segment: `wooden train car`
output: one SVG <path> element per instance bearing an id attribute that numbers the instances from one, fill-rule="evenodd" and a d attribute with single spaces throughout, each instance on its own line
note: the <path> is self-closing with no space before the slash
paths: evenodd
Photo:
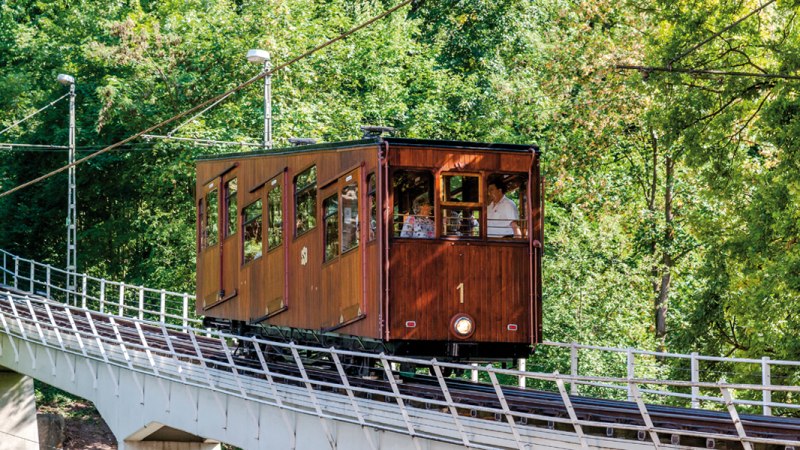
<path id="1" fill-rule="evenodd" d="M 239 332 L 303 341 L 303 337 L 356 349 L 370 349 L 394 354 L 483 361 L 525 357 L 542 338 L 541 272 L 543 209 L 538 149 L 534 146 L 374 137 L 362 140 L 204 157 L 197 160 L 197 313 L 211 323 L 232 325 Z"/>

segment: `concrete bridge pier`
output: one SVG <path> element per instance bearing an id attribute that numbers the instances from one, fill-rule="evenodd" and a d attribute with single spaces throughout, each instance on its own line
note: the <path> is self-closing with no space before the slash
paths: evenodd
<path id="1" fill-rule="evenodd" d="M 10 371 L 0 365 L 0 450 L 39 450 L 39 442 L 33 378 Z"/>
<path id="2" fill-rule="evenodd" d="M 221 444 L 213 441 L 209 441 L 201 437 L 154 422 L 152 422 L 137 432 L 123 439 L 118 440 L 118 450 L 221 450 Z"/>

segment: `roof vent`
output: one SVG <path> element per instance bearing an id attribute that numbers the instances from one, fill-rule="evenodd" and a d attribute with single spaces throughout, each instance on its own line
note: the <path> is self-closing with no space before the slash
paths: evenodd
<path id="1" fill-rule="evenodd" d="M 313 145 L 317 143 L 316 139 L 310 138 L 306 138 L 292 137 L 287 140 L 293 145 L 296 146 Z"/>
<path id="2" fill-rule="evenodd" d="M 376 138 L 381 136 L 385 133 L 393 133 L 397 130 L 391 127 L 375 126 L 361 126 L 360 128 L 363 133 L 363 138 Z"/>

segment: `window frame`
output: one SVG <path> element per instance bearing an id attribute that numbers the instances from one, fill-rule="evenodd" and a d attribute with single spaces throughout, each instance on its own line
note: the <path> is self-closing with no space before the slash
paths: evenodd
<path id="1" fill-rule="evenodd" d="M 485 183 L 484 178 L 480 172 L 447 171 L 448 172 L 441 172 L 437 175 L 439 179 L 440 195 L 440 208 L 444 206 L 468 208 L 482 208 L 485 204 Z M 451 176 L 474 177 L 478 179 L 478 202 L 466 202 L 450 201 L 446 200 L 445 177 Z"/>
<path id="2" fill-rule="evenodd" d="M 241 225 L 241 237 L 240 241 L 241 251 L 241 266 L 247 265 L 262 258 L 265 254 L 264 249 L 264 206 L 263 208 L 264 203 L 262 197 L 258 196 L 257 198 L 242 208 L 240 215 L 242 216 Z M 256 220 L 259 220 L 261 224 L 260 231 L 260 242 L 261 250 L 259 254 L 248 261 L 245 250 L 246 238 L 245 227 Z M 261 203 L 261 213 L 250 220 L 246 220 L 246 215 L 247 209 L 259 202 Z"/>
<path id="3" fill-rule="evenodd" d="M 336 191 L 332 194 L 325 197 L 322 203 L 322 221 L 323 235 L 322 244 L 323 264 L 331 263 L 342 255 L 341 246 L 340 206 L 341 201 L 338 185 Z M 328 220 L 332 218 L 335 220 L 336 232 L 336 253 L 330 257 L 328 257 L 328 246 L 329 242 L 328 229 Z M 332 213 L 328 213 L 327 202 L 333 198 L 335 202 L 335 211 Z"/>
<path id="4" fill-rule="evenodd" d="M 238 206 L 238 180 L 236 176 L 232 178 L 224 181 L 223 186 L 223 208 L 222 208 L 224 216 L 224 230 L 223 239 L 226 239 L 230 237 L 235 236 L 238 228 L 238 217 L 239 213 Z M 234 206 L 235 210 L 232 216 L 234 220 L 232 231 L 231 230 L 231 226 L 230 201 L 232 197 L 234 200 Z M 231 195 L 230 188 L 230 184 L 233 182 L 237 184 Z"/>
<path id="5" fill-rule="evenodd" d="M 293 210 L 293 237 L 296 239 L 302 236 L 306 235 L 317 227 L 319 222 L 317 215 L 319 207 L 318 196 L 318 172 L 316 169 L 317 164 L 315 162 L 297 173 L 293 178 L 294 207 Z M 314 203 L 313 213 L 314 225 L 306 229 L 302 233 L 298 233 L 297 220 L 298 219 L 299 207 L 298 197 L 309 192 L 313 193 Z M 314 182 L 298 190 L 298 178 L 305 173 L 312 170 L 314 168 Z"/>
<path id="6" fill-rule="evenodd" d="M 211 248 L 220 244 L 219 213 L 219 187 L 211 187 L 206 193 L 204 197 L 206 206 L 206 221 L 203 232 L 206 244 L 205 248 Z M 211 219 L 210 211 L 212 202 L 208 200 L 214 193 L 214 207 L 216 208 L 214 216 L 214 221 L 209 220 Z M 215 229 L 213 234 L 214 238 L 213 244 L 209 238 L 212 233 L 209 233 L 210 229 L 210 224 L 215 223 Z"/>
<path id="7" fill-rule="evenodd" d="M 391 220 L 389 234 L 390 239 L 430 240 L 439 238 L 437 231 L 438 224 L 437 197 L 437 171 L 429 167 L 411 167 L 402 166 L 398 167 L 394 167 L 389 175 L 388 188 L 390 195 L 391 210 L 390 211 Z M 430 177 L 431 183 L 427 192 L 431 203 L 434 227 L 434 236 L 430 238 L 401 237 L 400 232 L 394 228 L 397 224 L 396 220 L 395 209 L 398 205 L 398 201 L 395 190 L 395 185 L 396 175 L 401 172 L 425 174 Z M 413 198 L 411 202 L 409 211 L 413 211 Z M 400 230 L 402 230 L 403 223 L 400 221 Z M 398 214 L 402 215 L 402 213 L 398 210 Z"/>
<path id="8" fill-rule="evenodd" d="M 267 182 L 268 188 L 265 195 L 267 205 L 265 210 L 267 222 L 266 230 L 267 242 L 267 254 L 278 249 L 284 244 L 285 238 L 285 230 L 284 226 L 285 222 L 285 212 L 284 207 L 285 197 L 284 199 L 285 191 L 280 180 L 279 181 L 280 176 L 276 176 L 271 180 Z M 281 223 L 277 228 L 280 234 L 280 243 L 273 247 L 271 247 L 269 242 L 271 230 L 273 229 L 272 218 L 270 214 L 271 194 L 276 190 L 280 190 L 279 197 L 278 211 L 281 213 Z"/>
<path id="9" fill-rule="evenodd" d="M 365 179 L 366 186 L 365 193 L 365 206 L 367 209 L 367 217 L 369 220 L 366 236 L 367 235 L 366 244 L 376 241 L 378 233 L 378 221 L 379 217 L 378 210 L 377 185 L 377 177 L 375 171 L 368 173 Z M 370 177 L 375 181 L 370 188 Z M 372 196 L 373 202 L 371 207 L 369 200 Z M 374 222 L 376 228 L 372 228 Z M 373 214 L 373 208 L 374 210 L 374 217 Z"/>
<path id="10" fill-rule="evenodd" d="M 339 180 L 337 188 L 339 195 L 339 229 L 340 237 L 339 241 L 340 255 L 346 254 L 358 249 L 361 244 L 360 200 L 358 194 L 360 190 L 361 181 L 358 176 L 358 170 L 343 175 Z M 344 227 L 345 223 L 344 216 L 344 190 L 351 186 L 355 188 L 356 192 L 355 201 L 355 211 L 356 223 L 353 233 L 355 244 L 345 249 L 344 246 Z"/>

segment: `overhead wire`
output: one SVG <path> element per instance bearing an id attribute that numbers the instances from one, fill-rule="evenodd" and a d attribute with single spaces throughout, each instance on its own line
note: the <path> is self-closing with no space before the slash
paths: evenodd
<path id="1" fill-rule="evenodd" d="M 185 111 L 134 134 L 123 140 L 108 146 L 100 150 L 34 179 L 0 193 L 1 198 L 40 182 L 66 170 L 128 143 L 164 126 L 203 109 L 212 104 L 218 102 L 264 78 L 277 72 L 353 34 L 417 0 L 405 0 L 399 4 L 339 35 L 334 38 L 316 46 L 302 54 L 276 66 L 271 71 L 264 70 L 257 75 L 221 94 L 213 97 Z"/>
<path id="2" fill-rule="evenodd" d="M 24 122 L 32 117 L 57 103 L 70 95 L 71 94 L 67 93 L 43 107 L 32 113 L 20 120 L 10 125 L 1 131 L 0 130 L 0 135 Z"/>

